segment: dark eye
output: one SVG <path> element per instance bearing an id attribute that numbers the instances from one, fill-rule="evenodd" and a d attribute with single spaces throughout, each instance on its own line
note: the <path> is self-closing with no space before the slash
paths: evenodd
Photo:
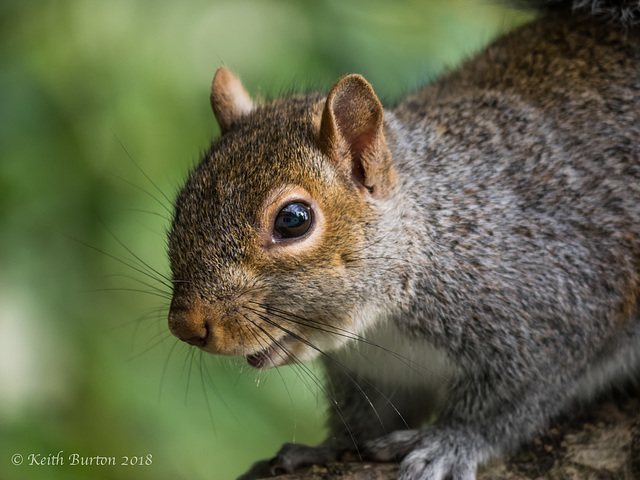
<path id="1" fill-rule="evenodd" d="M 312 224 L 312 210 L 308 205 L 299 202 L 295 202 L 289 204 L 282 208 L 275 219 L 274 228 L 274 236 L 280 239 L 284 239 L 300 237 L 308 232 Z"/>

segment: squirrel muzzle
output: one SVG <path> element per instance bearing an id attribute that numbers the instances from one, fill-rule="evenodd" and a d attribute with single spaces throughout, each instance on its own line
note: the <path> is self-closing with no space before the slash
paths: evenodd
<path id="1" fill-rule="evenodd" d="M 173 298 L 168 317 L 168 325 L 171 332 L 174 336 L 190 345 L 195 346 L 212 354 L 233 356 L 242 354 L 243 346 L 238 341 L 238 332 L 234 330 L 234 326 L 238 326 L 238 322 L 232 313 L 228 312 L 224 308 L 213 305 L 206 305 L 200 301 L 188 302 L 178 297 Z"/>
<path id="2" fill-rule="evenodd" d="M 203 348 L 206 346 L 209 334 L 209 330 L 206 322 L 202 314 L 199 309 L 175 308 L 172 305 L 168 319 L 169 328 L 172 334 L 179 339 L 191 345 Z"/>

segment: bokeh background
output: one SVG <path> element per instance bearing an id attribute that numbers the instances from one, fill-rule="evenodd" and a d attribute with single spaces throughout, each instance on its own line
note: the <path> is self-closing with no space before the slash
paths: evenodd
<path id="1" fill-rule="evenodd" d="M 165 241 L 173 197 L 188 171 L 218 131 L 207 100 L 214 69 L 224 64 L 237 73 L 253 96 L 270 96 L 294 90 L 328 89 L 339 76 L 353 71 L 365 75 L 388 106 L 523 20 L 528 16 L 474 0 L 209 1 L 127 0 L 24 1 L 4 0 L 0 3 L 0 479 L 232 479 L 256 460 L 273 455 L 281 443 L 288 441 L 315 443 L 323 438 L 324 399 L 291 369 L 256 373 L 238 361 L 205 356 L 172 338 L 165 325 L 169 290 L 161 277 L 168 274 Z M 142 466 L 69 466 L 68 455 L 129 458 Z M 61 452 L 66 465 L 29 465 L 31 453 L 46 461 Z M 25 458 L 21 466 L 11 464 L 15 453 Z"/>

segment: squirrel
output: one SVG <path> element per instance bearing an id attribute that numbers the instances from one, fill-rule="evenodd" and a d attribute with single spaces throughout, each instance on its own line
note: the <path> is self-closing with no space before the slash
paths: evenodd
<path id="1" fill-rule="evenodd" d="M 209 100 L 222 132 L 178 193 L 168 243 L 174 291 L 167 322 L 175 337 L 212 354 L 244 357 L 249 365 L 259 370 L 320 359 L 327 373 L 321 389 L 329 399 L 329 438 L 317 447 L 286 443 L 273 459 L 256 463 L 243 478 L 294 471 L 309 465 L 344 460 L 399 461 L 399 479 L 474 480 L 479 464 L 513 451 L 543 430 L 549 421 L 608 390 L 640 379 L 640 30 L 640 3 L 636 1 L 527 2 L 547 10 L 540 18 L 497 39 L 483 51 L 390 109 L 383 109 L 371 85 L 357 73 L 340 78 L 328 92 L 295 95 L 270 101 L 254 101 L 228 68 L 216 70 Z"/>

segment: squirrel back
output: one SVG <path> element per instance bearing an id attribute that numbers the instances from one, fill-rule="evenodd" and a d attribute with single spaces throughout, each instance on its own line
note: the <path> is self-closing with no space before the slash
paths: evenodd
<path id="1" fill-rule="evenodd" d="M 179 193 L 169 240 L 169 255 L 175 285 L 168 326 L 178 338 L 213 354 L 243 356 L 251 367 L 268 368 L 322 358 L 330 384 L 325 390 L 334 408 L 328 419 L 332 438 L 319 448 L 286 445 L 270 465 L 289 472 L 306 464 L 358 457 L 381 461 L 403 458 L 400 478 L 472 479 L 477 465 L 530 439 L 552 418 L 610 386 L 640 375 L 640 30 L 634 26 L 640 8 L 637 2 L 575 2 L 524 2 L 550 7 L 547 15 L 495 41 L 473 59 L 386 111 L 367 81 L 357 74 L 340 78 L 327 94 L 299 95 L 264 103 L 254 102 L 228 69 L 218 69 L 212 86 L 211 104 L 223 132 Z M 439 419 L 432 425 L 424 425 L 435 413 Z"/>
<path id="2" fill-rule="evenodd" d="M 504 36 L 458 70 L 402 102 L 388 117 L 398 140 L 393 151 L 401 191 L 411 211 L 420 211 L 425 221 L 423 239 L 429 250 L 414 255 L 430 258 L 433 264 L 418 290 L 435 296 L 432 303 L 412 316 L 431 320 L 417 327 L 434 337 L 434 326 L 439 324 L 442 338 L 435 342 L 445 348 L 462 347 L 451 355 L 477 364 L 492 337 L 500 343 L 492 346 L 496 350 L 518 349 L 511 358 L 529 365 L 586 365 L 609 340 L 615 345 L 632 318 L 637 318 L 637 297 L 640 292 L 640 86 L 640 43 L 638 33 L 610 27 L 609 21 L 580 13 L 556 12 Z M 504 337 L 490 330 L 504 328 L 505 323 L 517 329 L 526 328 L 557 349 L 526 353 L 526 343 L 502 344 Z M 458 327 L 455 343 L 449 330 L 453 317 Z M 505 314 L 519 322 L 495 322 Z M 542 377 L 551 373 L 542 367 L 535 373 Z M 532 349 L 540 349 L 540 343 L 532 342 Z M 533 362 L 532 356 L 545 355 Z"/>

